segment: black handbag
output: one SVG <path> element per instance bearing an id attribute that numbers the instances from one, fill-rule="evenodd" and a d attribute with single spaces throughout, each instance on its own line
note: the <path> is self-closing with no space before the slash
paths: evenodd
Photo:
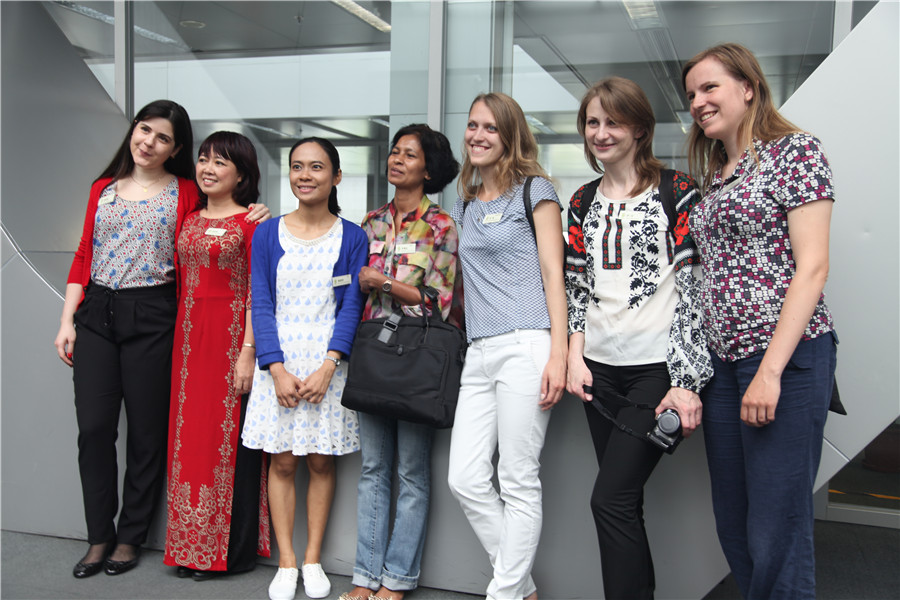
<path id="1" fill-rule="evenodd" d="M 437 311 L 429 317 L 425 306 L 426 290 L 420 290 L 422 297 L 422 317 L 405 316 L 400 311 L 386 318 L 370 319 L 359 324 L 349 363 L 348 377 L 342 396 L 342 405 L 347 408 L 372 414 L 443 428 L 452 427 L 459 390 L 461 374 L 467 345 L 465 333 L 459 328 L 444 322 Z M 435 290 L 426 288 L 434 306 Z"/>

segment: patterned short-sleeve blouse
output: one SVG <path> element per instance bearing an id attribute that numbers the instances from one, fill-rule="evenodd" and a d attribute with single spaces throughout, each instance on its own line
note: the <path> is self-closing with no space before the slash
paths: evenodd
<path id="1" fill-rule="evenodd" d="M 723 360 L 732 361 L 750 356 L 766 349 L 774 332 L 788 287 L 796 271 L 789 237 L 787 216 L 789 211 L 811 201 L 834 198 L 831 170 L 820 143 L 815 137 L 805 133 L 795 133 L 770 142 L 753 141 L 753 152 L 745 151 L 732 175 L 724 179 L 717 172 L 701 203 L 691 212 L 690 225 L 702 257 L 704 273 L 701 295 L 701 311 L 710 346 Z M 802 339 L 814 338 L 833 330 L 833 320 L 821 295 Z"/>
<path id="2" fill-rule="evenodd" d="M 498 335 L 517 329 L 550 329 L 550 323 L 535 237 L 527 218 L 524 205 L 523 183 L 517 183 L 498 198 L 488 201 L 474 199 L 466 203 L 461 199 L 457 200 L 450 214 L 460 227 L 459 252 L 465 290 L 465 317 L 468 340 Z M 549 201 L 562 207 L 551 182 L 536 176 L 531 182 L 530 197 L 533 210 L 541 201 Z"/>
<path id="3" fill-rule="evenodd" d="M 95 217 L 91 274 L 91 279 L 101 285 L 115 289 L 124 289 L 155 286 L 174 281 L 174 247 L 179 189 L 178 179 L 174 178 L 161 192 L 152 198 L 138 201 L 127 201 L 117 195 L 115 181 L 106 187 L 101 194 Z"/>

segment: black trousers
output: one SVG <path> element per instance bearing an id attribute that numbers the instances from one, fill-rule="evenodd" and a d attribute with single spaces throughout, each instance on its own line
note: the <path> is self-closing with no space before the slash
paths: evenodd
<path id="1" fill-rule="evenodd" d="M 256 450 L 245 447 L 241 442 L 239 433 L 236 453 L 233 497 L 227 561 L 226 565 L 229 572 L 236 573 L 252 570 L 256 564 L 259 536 L 259 518 L 261 489 L 260 485 L 264 456 L 262 450 Z M 241 397 L 241 411 L 239 432 L 243 430 L 249 394 Z"/>
<path id="2" fill-rule="evenodd" d="M 138 545 L 144 543 L 161 490 L 166 454 L 173 339 L 177 310 L 175 284 L 117 291 L 91 283 L 75 315 L 76 336 L 73 373 L 78 434 L 78 457 L 89 543 L 117 542 Z M 118 507 L 118 466 L 116 452 L 119 417 L 123 399 L 127 418 L 126 467 L 118 527 L 114 523 Z"/>
<path id="3" fill-rule="evenodd" d="M 585 403 L 586 414 L 599 467 L 591 499 L 591 508 L 595 523 L 600 547 L 604 592 L 607 600 L 622 599 L 633 600 L 654 598 L 655 580 L 652 560 L 643 520 L 643 487 L 660 459 L 662 450 L 620 430 L 590 403 Z M 620 367 L 606 365 L 584 359 L 593 376 L 594 389 L 625 396 L 634 403 L 657 406 L 671 387 L 670 379 L 665 363 Z M 654 411 L 605 401 L 604 406 L 621 422 L 636 432 L 647 432 L 653 428 L 655 421 Z"/>

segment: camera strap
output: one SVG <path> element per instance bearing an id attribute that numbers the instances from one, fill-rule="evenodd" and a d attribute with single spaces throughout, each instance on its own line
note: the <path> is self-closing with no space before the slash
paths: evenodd
<path id="1" fill-rule="evenodd" d="M 630 406 L 638 408 L 651 410 L 655 408 L 652 405 L 636 403 L 626 397 L 616 393 L 609 393 L 604 391 L 600 391 L 592 388 L 591 393 L 593 397 L 591 403 L 598 411 L 603 416 L 610 421 L 621 431 L 643 441 L 652 445 L 654 444 L 648 439 L 648 432 L 638 433 L 617 419 L 608 408 L 604 405 L 603 399 L 610 403 L 622 406 Z"/>

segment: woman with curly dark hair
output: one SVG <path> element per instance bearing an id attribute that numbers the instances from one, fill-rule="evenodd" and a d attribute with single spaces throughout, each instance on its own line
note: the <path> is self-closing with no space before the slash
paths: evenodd
<path id="1" fill-rule="evenodd" d="M 369 262 L 360 272 L 359 280 L 362 291 L 368 294 L 363 320 L 390 316 L 396 310 L 412 316 L 420 313 L 421 288 L 429 287 L 437 291 L 437 301 L 432 310 L 439 311 L 443 319 L 460 324 L 451 310 L 457 274 L 457 230 L 451 217 L 425 194 L 439 193 L 458 173 L 459 167 L 446 136 L 422 124 L 404 126 L 393 136 L 387 167 L 388 180 L 396 189 L 392 201 L 367 215 L 362 224 L 369 241 Z M 400 600 L 406 592 L 417 588 L 430 499 L 431 453 L 434 429 L 428 426 L 359 412 L 362 469 L 358 487 L 358 519 L 356 560 L 352 581 L 356 588 L 341 596 L 341 600 L 365 600 L 374 596 L 380 600 Z M 390 524 L 391 491 L 395 452 L 399 486 L 393 528 Z"/>

